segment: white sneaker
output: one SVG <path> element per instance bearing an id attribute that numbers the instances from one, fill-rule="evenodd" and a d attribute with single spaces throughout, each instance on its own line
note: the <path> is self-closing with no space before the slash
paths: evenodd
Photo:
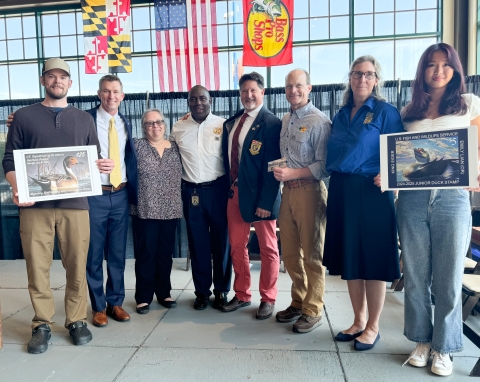
<path id="1" fill-rule="evenodd" d="M 433 373 L 442 376 L 447 376 L 451 374 L 453 370 L 453 357 L 449 354 L 445 354 L 439 353 L 433 350 L 432 349 L 433 360 L 431 370 Z"/>
<path id="2" fill-rule="evenodd" d="M 407 362 L 411 365 L 417 367 L 425 367 L 427 364 L 428 360 L 430 356 L 430 343 L 417 343 L 416 347 L 402 366 L 404 366 Z"/>

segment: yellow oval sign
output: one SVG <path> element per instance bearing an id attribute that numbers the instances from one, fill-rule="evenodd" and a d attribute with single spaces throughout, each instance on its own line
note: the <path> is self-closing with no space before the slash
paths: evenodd
<path id="1" fill-rule="evenodd" d="M 254 5 L 250 11 L 247 21 L 247 34 L 250 45 L 253 51 L 262 58 L 272 58 L 279 54 L 284 48 L 289 38 L 291 28 L 291 24 L 289 12 L 282 2 L 277 2 L 273 8 L 270 6 L 263 6 L 262 0 L 253 2 L 261 5 Z"/>

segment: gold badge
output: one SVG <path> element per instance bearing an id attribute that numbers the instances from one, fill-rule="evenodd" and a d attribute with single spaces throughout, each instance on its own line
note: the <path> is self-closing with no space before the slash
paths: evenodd
<path id="1" fill-rule="evenodd" d="M 198 206 L 199 204 L 199 196 L 197 195 L 192 195 L 191 199 L 192 205 L 193 206 Z"/>
<path id="2" fill-rule="evenodd" d="M 253 140 L 251 144 L 251 146 L 249 150 L 252 155 L 257 155 L 259 152 L 262 145 L 262 142 L 254 140 Z"/>
<path id="3" fill-rule="evenodd" d="M 372 113 L 367 113 L 365 118 L 363 122 L 363 124 L 368 124 L 372 122 L 372 119 L 374 114 Z"/>
<path id="4" fill-rule="evenodd" d="M 213 133 L 217 135 L 220 135 L 222 132 L 222 128 L 220 127 L 217 127 L 213 128 Z"/>
<path id="5" fill-rule="evenodd" d="M 299 130 L 302 134 L 303 133 L 307 131 L 307 128 L 304 126 L 303 126 L 299 128 Z"/>

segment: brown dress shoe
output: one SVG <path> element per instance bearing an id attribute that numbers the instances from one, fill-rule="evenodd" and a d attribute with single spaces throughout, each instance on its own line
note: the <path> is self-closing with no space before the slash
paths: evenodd
<path id="1" fill-rule="evenodd" d="M 244 301 L 240 300 L 235 296 L 230 302 L 226 304 L 221 308 L 223 312 L 231 312 L 243 307 L 251 305 L 251 302 L 249 301 Z"/>
<path id="2" fill-rule="evenodd" d="M 265 302 L 261 302 L 261 303 L 256 313 L 256 319 L 260 320 L 270 318 L 272 315 L 275 307 L 275 303 Z"/>
<path id="3" fill-rule="evenodd" d="M 103 327 L 108 325 L 108 320 L 105 309 L 104 310 L 100 312 L 92 311 L 93 316 L 92 320 L 92 324 L 97 327 Z"/>
<path id="4" fill-rule="evenodd" d="M 107 315 L 111 317 L 115 320 L 121 322 L 125 322 L 130 320 L 130 315 L 121 307 L 123 306 L 107 306 L 106 312 L 106 316 Z"/>

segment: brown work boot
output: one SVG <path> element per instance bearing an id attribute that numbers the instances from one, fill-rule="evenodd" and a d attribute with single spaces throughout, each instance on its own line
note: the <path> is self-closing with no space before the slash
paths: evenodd
<path id="1" fill-rule="evenodd" d="M 321 320 L 321 316 L 316 316 L 316 317 L 305 314 L 302 314 L 300 318 L 293 324 L 293 326 L 292 330 L 297 333 L 306 333 L 311 331 L 322 324 Z"/>
<path id="2" fill-rule="evenodd" d="M 115 320 L 121 322 L 125 322 L 130 320 L 130 315 L 121 307 L 123 306 L 107 306 L 106 313 L 106 315 L 111 317 Z"/>
<path id="3" fill-rule="evenodd" d="M 282 311 L 277 312 L 276 317 L 277 321 L 285 323 L 286 322 L 292 322 L 297 320 L 302 314 L 302 309 L 299 309 L 292 306 L 289 306 L 288 308 Z"/>
<path id="4" fill-rule="evenodd" d="M 106 311 L 104 310 L 100 312 L 92 311 L 93 316 L 92 319 L 92 324 L 97 327 L 103 327 L 108 325 L 108 319 L 106 315 Z"/>

